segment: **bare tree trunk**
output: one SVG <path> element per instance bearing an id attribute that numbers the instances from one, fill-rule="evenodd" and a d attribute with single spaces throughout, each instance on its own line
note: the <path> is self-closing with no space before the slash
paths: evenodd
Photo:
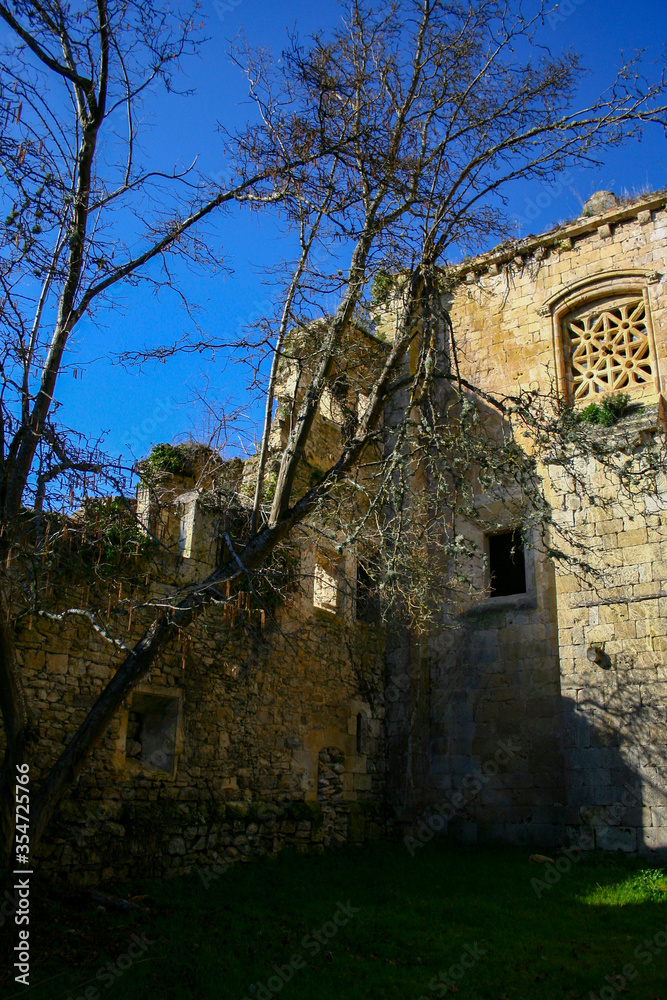
<path id="1" fill-rule="evenodd" d="M 281 316 L 281 320 L 275 347 L 267 391 L 263 430 L 260 448 L 251 525 L 251 535 L 257 533 L 259 509 L 261 502 L 269 442 L 276 382 L 295 297 L 299 288 L 302 277 L 306 268 L 313 244 L 317 236 L 323 219 L 329 207 L 334 189 L 333 181 L 335 170 L 335 165 L 330 176 L 330 183 L 324 203 L 318 212 L 306 238 L 305 231 L 305 224 L 302 222 L 300 238 L 301 253 L 297 267 L 290 283 Z"/>
<path id="2" fill-rule="evenodd" d="M 270 527 L 276 526 L 287 512 L 296 475 L 301 463 L 321 396 L 331 375 L 340 343 L 351 322 L 354 310 L 362 290 L 367 259 L 375 234 L 372 223 L 368 221 L 364 231 L 357 244 L 352 255 L 348 288 L 329 325 L 322 351 L 322 360 L 317 371 L 310 384 L 299 409 L 291 435 L 283 454 L 269 523 Z"/>
<path id="3" fill-rule="evenodd" d="M 276 341 L 267 391 L 263 429 L 258 462 L 257 475 L 251 523 L 251 534 L 255 534 L 258 528 L 259 510 L 261 503 L 272 419 L 275 394 L 275 387 L 294 297 L 302 276 L 316 231 L 314 226 L 309 242 L 304 246 L 298 266 L 293 276 L 282 313 L 280 327 Z"/>

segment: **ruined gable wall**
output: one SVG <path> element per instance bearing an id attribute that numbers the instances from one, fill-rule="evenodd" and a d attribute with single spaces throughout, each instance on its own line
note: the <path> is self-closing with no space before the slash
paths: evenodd
<path id="1" fill-rule="evenodd" d="M 434 737 L 433 772 L 433 787 L 461 786 L 462 776 L 490 757 L 497 736 L 509 735 L 523 747 L 527 756 L 466 803 L 457 815 L 468 837 L 533 838 L 544 844 L 567 833 L 602 847 L 638 848 L 667 846 L 667 730 L 665 726 L 667 615 L 665 505 L 661 496 L 636 510 L 621 504 L 603 511 L 594 497 L 617 498 L 599 463 L 583 455 L 578 470 L 588 489 L 580 489 L 551 469 L 549 481 L 556 516 L 578 534 L 587 554 L 604 572 L 596 588 L 570 573 L 557 574 L 535 550 L 536 608 L 472 614 L 459 637 L 439 636 L 433 644 L 431 679 Z M 605 296 L 645 295 L 649 304 L 654 338 L 656 378 L 667 376 L 667 303 L 665 295 L 667 212 L 662 197 L 575 223 L 536 242 L 524 241 L 515 254 L 476 260 L 456 290 L 451 309 L 464 375 L 490 391 L 511 393 L 518 384 L 547 391 L 553 381 L 563 390 L 569 360 L 557 354 L 563 310 Z M 652 380 L 629 391 L 633 401 L 641 400 L 647 408 L 639 418 L 649 428 L 659 426 L 658 389 Z M 612 662 L 607 670 L 587 658 L 592 645 L 601 644 Z M 603 272 L 616 272 L 603 282 L 589 283 Z M 473 691 L 466 691 L 466 677 L 473 679 Z"/>

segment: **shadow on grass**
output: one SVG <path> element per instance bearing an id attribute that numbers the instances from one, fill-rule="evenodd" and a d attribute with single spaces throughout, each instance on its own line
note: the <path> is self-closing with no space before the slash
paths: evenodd
<path id="1" fill-rule="evenodd" d="M 667 881 L 644 860 L 598 854 L 576 862 L 556 879 L 549 866 L 530 863 L 528 850 L 468 850 L 432 843 L 411 859 L 402 844 L 384 844 L 356 849 L 348 848 L 320 857 L 287 856 L 233 868 L 205 886 L 197 874 L 166 881 L 144 881 L 114 888 L 119 895 L 137 897 L 148 912 L 118 915 L 77 899 L 60 899 L 52 890 L 39 892 L 31 925 L 33 960 L 30 988 L 5 980 L 1 996 L 43 1000 L 136 1000 L 155 997 L 171 1000 L 372 1000 L 432 998 L 455 994 L 471 1000 L 531 1000 L 627 996 L 641 1000 L 667 1000 Z"/>

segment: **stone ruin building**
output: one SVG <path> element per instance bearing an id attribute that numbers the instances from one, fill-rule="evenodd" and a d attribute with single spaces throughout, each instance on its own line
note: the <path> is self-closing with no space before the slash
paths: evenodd
<path id="1" fill-rule="evenodd" d="M 274 611 L 281 629 L 265 629 L 243 594 L 234 609 L 211 607 L 199 620 L 192 636 L 167 648 L 117 716 L 57 817 L 39 853 L 38 866 L 83 884 L 123 874 L 177 872 L 276 852 L 285 844 L 303 851 L 406 832 L 418 842 L 437 830 L 467 844 L 536 844 L 546 849 L 586 835 L 589 846 L 633 852 L 667 847 L 667 494 L 646 494 L 641 512 L 602 507 L 593 501 L 611 488 L 593 454 L 579 458 L 579 489 L 558 469 L 549 471 L 547 487 L 556 518 L 580 532 L 605 574 L 595 587 L 549 560 L 540 546 L 516 544 L 516 524 L 501 504 L 491 513 L 499 528 L 489 535 L 468 529 L 485 556 L 474 569 L 489 596 L 466 607 L 453 628 L 436 629 L 422 640 L 383 627 L 373 612 L 373 590 L 354 551 L 337 552 L 314 536 L 299 535 L 299 587 Z M 667 192 L 624 202 L 602 192 L 588 203 L 582 216 L 549 232 L 507 245 L 458 266 L 448 305 L 468 378 L 491 392 L 503 393 L 555 379 L 560 397 L 578 408 L 620 391 L 634 404 L 606 435 L 616 449 L 652 442 L 664 429 L 663 402 L 667 372 Z M 20 655 L 42 740 L 34 769 L 47 765 L 112 673 L 108 648 L 80 622 L 61 625 L 40 621 L 20 635 Z M 174 501 L 155 514 L 151 495 L 139 493 L 139 512 L 147 521 L 157 516 L 172 553 L 165 563 L 165 585 L 195 579 L 216 564 L 221 539 L 191 477 L 172 476 L 167 486 Z M 323 400 L 307 462 L 312 475 L 336 444 L 341 418 L 333 398 Z M 294 386 L 284 378 L 272 442 L 278 448 Z M 382 343 L 360 331 L 357 349 L 371 355 Z M 259 627 L 239 630 L 230 649 L 230 615 Z"/>

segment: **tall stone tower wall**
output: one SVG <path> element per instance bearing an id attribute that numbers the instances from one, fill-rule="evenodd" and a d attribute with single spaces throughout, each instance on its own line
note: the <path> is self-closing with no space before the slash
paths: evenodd
<path id="1" fill-rule="evenodd" d="M 577 461 L 575 478 L 554 467 L 541 469 L 557 522 L 598 575 L 554 568 L 539 542 L 526 551 L 525 593 L 492 597 L 468 609 L 454 631 L 446 628 L 430 643 L 430 791 L 433 810 L 446 802 L 450 828 L 466 839 L 550 843 L 580 837 L 591 847 L 631 849 L 667 847 L 667 730 L 665 713 L 667 626 L 667 500 L 663 489 L 635 504 L 623 497 L 601 460 L 583 452 Z M 490 392 L 513 395 L 519 387 L 557 393 L 578 411 L 611 395 L 626 394 L 631 407 L 611 432 L 600 428 L 600 447 L 629 454 L 639 443 L 654 444 L 663 431 L 663 396 L 667 374 L 667 197 L 660 195 L 613 208 L 462 265 L 449 305 L 464 378 Z M 501 740 L 512 740 L 516 754 L 485 782 L 476 781 Z M 488 554 L 489 539 L 470 527 L 470 535 Z M 489 513 L 502 525 L 503 505 Z M 517 527 L 507 512 L 507 530 Z"/>

